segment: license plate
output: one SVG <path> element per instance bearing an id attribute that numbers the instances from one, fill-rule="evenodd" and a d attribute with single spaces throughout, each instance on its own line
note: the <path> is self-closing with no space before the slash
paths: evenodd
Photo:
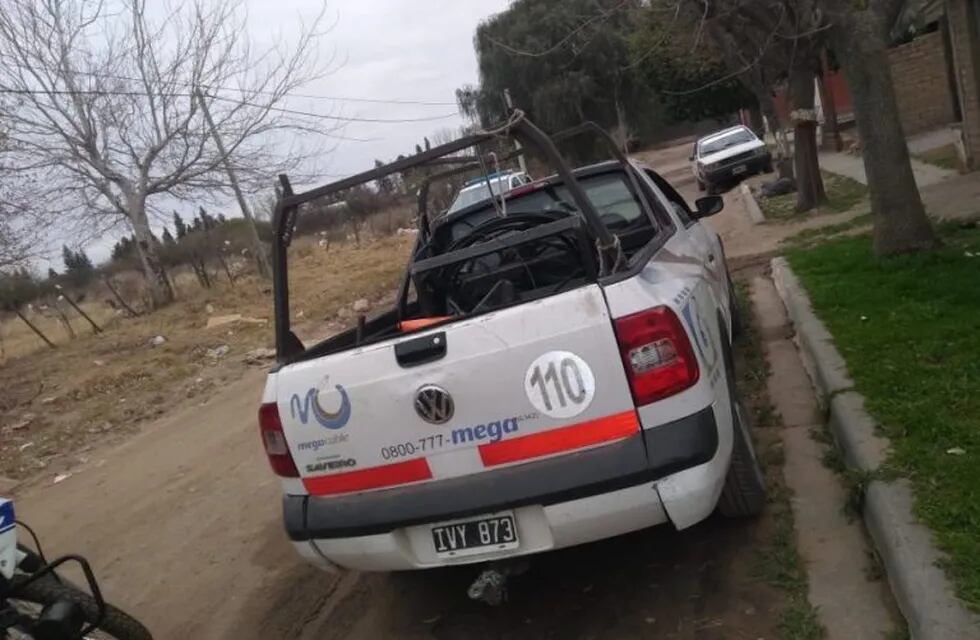
<path id="1" fill-rule="evenodd" d="M 512 513 L 504 513 L 477 519 L 432 527 L 431 532 L 436 554 L 441 557 L 454 557 L 482 553 L 491 550 L 504 550 L 518 548 L 519 542 L 515 519 Z"/>
<path id="2" fill-rule="evenodd" d="M 747 166 L 745 165 L 740 165 L 735 167 L 731 170 L 733 175 L 738 175 L 743 173 L 747 171 Z"/>

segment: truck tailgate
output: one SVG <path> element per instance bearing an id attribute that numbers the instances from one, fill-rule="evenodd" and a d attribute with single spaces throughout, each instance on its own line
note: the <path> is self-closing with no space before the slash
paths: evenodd
<path id="1" fill-rule="evenodd" d="M 279 410 L 289 447 L 307 492 L 313 495 L 335 495 L 467 475 L 619 440 L 636 434 L 640 428 L 602 291 L 596 284 L 462 321 L 419 334 L 290 365 L 278 371 L 276 384 Z"/>

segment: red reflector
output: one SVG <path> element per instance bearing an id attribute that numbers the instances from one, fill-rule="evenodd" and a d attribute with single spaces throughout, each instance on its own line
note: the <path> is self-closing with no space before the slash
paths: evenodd
<path id="1" fill-rule="evenodd" d="M 694 385 L 699 377 L 699 367 L 686 332 L 676 314 L 667 307 L 659 307 L 615 320 L 615 328 L 625 370 L 637 406 L 643 406 L 677 393 Z"/>
<path id="2" fill-rule="evenodd" d="M 569 426 L 480 446 L 479 450 L 484 466 L 494 466 L 582 448 L 593 445 L 625 438 L 637 433 L 640 426 L 636 412 L 633 410 Z"/>
<path id="3" fill-rule="evenodd" d="M 290 454 L 276 403 L 262 404 L 259 411 L 259 427 L 266 453 L 273 471 L 281 477 L 298 477 L 299 473 Z"/>
<path id="4" fill-rule="evenodd" d="M 425 457 L 413 460 L 360 470 L 339 473 L 304 479 L 303 484 L 311 495 L 333 495 L 394 486 L 431 479 L 433 475 Z"/>

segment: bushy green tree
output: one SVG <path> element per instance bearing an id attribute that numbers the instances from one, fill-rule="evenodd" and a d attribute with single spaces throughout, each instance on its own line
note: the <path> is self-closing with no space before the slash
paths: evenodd
<path id="1" fill-rule="evenodd" d="M 173 215 L 174 221 L 173 219 L 175 229 L 176 239 L 181 239 L 187 234 L 188 230 L 187 226 L 183 219 L 177 211 L 174 211 Z"/>
<path id="2" fill-rule="evenodd" d="M 95 273 L 95 269 L 93 263 L 84 251 L 80 249 L 76 251 L 71 249 L 67 245 L 63 245 L 62 253 L 62 257 L 65 269 L 64 274 L 65 280 L 70 284 L 77 287 L 83 286 L 90 282 Z"/>
<path id="3" fill-rule="evenodd" d="M 669 13 L 650 10 L 638 13 L 635 28 L 630 37 L 631 60 L 652 93 L 656 94 L 672 120 L 679 121 L 699 121 L 709 119 L 724 119 L 742 109 L 756 106 L 755 98 L 738 76 L 731 73 L 722 54 L 706 34 L 699 34 L 695 24 L 687 24 Z"/>
<path id="4" fill-rule="evenodd" d="M 509 9 L 488 19 L 478 27 L 474 41 L 479 65 L 480 87 L 463 87 L 456 94 L 463 112 L 486 125 L 501 121 L 506 113 L 504 90 L 509 89 L 515 105 L 524 110 L 547 131 L 556 132 L 590 119 L 609 129 L 635 130 L 657 115 L 650 102 L 653 97 L 630 57 L 630 39 L 635 18 L 632 11 L 624 11 L 622 0 L 516 0 Z"/>

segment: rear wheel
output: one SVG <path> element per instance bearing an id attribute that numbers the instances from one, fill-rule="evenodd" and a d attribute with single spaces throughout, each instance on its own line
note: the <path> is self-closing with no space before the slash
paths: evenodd
<path id="1" fill-rule="evenodd" d="M 759 515 L 765 505 L 767 496 L 764 478 L 753 448 L 747 424 L 739 403 L 733 403 L 734 412 L 733 429 L 733 447 L 730 465 L 718 506 L 719 511 L 726 517 L 746 517 Z"/>
<path id="2" fill-rule="evenodd" d="M 702 180 L 698 179 L 697 182 L 697 186 L 699 191 L 704 192 L 706 189 L 705 183 Z"/>
<path id="3" fill-rule="evenodd" d="M 30 582 L 22 580 L 23 584 L 18 586 L 16 578 L 11 591 L 12 595 L 7 599 L 15 603 L 18 610 L 27 615 L 38 615 L 43 607 L 58 602 L 69 602 L 78 606 L 89 624 L 97 621 L 99 608 L 94 597 L 67 582 L 62 582 L 49 575 Z M 107 604 L 105 616 L 101 621 L 97 630 L 85 636 L 94 640 L 152 640 L 152 635 L 141 623 L 119 609 Z"/>
<path id="4" fill-rule="evenodd" d="M 723 353 L 732 411 L 733 444 L 731 458 L 723 489 L 718 504 L 718 512 L 727 517 L 748 517 L 758 515 L 764 507 L 767 497 L 764 475 L 758 463 L 751 438 L 750 427 L 738 397 L 732 347 L 726 344 Z"/>

